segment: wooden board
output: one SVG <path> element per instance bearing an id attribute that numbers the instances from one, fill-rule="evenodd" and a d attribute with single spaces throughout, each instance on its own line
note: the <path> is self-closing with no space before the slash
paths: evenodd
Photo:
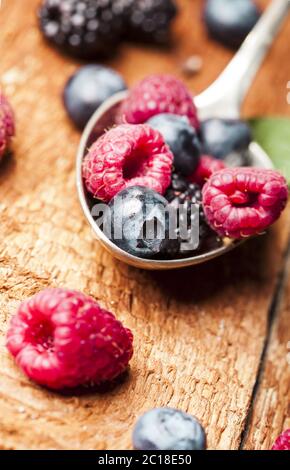
<path id="1" fill-rule="evenodd" d="M 77 67 L 77 63 L 60 55 L 44 43 L 36 25 L 36 0 L 3 0 L 0 12 L 0 75 L 2 85 L 14 106 L 17 114 L 17 137 L 14 143 L 14 156 L 0 165 L 1 253 L 0 257 L 1 355 L 0 407 L 1 411 L 0 448 L 8 449 L 130 449 L 132 425 L 140 414 L 154 406 L 171 406 L 180 408 L 197 416 L 205 427 L 210 449 L 267 448 L 287 424 L 289 373 L 286 363 L 286 343 L 289 338 L 289 291 L 281 308 L 275 299 L 288 283 L 285 269 L 290 219 L 289 210 L 267 235 L 251 241 L 224 257 L 207 264 L 178 272 L 150 273 L 131 268 L 115 260 L 100 247 L 83 217 L 76 195 L 74 166 L 79 134 L 69 123 L 61 103 L 61 92 L 67 78 Z M 129 373 L 114 387 L 73 396 L 51 393 L 29 382 L 16 367 L 5 349 L 5 333 L 9 319 L 20 301 L 47 286 L 65 286 L 79 289 L 93 296 L 133 330 L 135 337 L 135 352 Z M 208 85 L 226 65 L 232 53 L 208 39 L 200 21 L 202 1 L 180 0 L 181 14 L 175 29 L 175 47 L 167 52 L 154 48 L 123 45 L 117 57 L 109 63 L 121 72 L 130 84 L 150 72 L 172 72 L 182 77 L 181 64 L 190 54 L 200 54 L 205 62 L 201 73 L 185 81 L 197 93 Z M 244 115 L 249 116 L 265 114 L 290 115 L 286 99 L 286 85 L 289 78 L 288 62 L 290 24 L 289 19 L 270 53 L 245 104 Z"/>
<path id="2" fill-rule="evenodd" d="M 258 380 L 255 397 L 252 406 L 252 410 L 250 414 L 249 427 L 245 436 L 245 448 L 267 449 L 271 447 L 277 436 L 277 429 L 281 429 L 285 430 L 290 428 L 290 412 L 289 408 L 290 386 L 289 374 L 290 360 L 289 324 L 290 296 L 289 271 L 290 265 L 288 261 L 284 277 L 281 282 L 277 300 L 277 307 L 273 312 L 272 325 L 268 339 L 267 345 L 261 367 L 261 373 Z"/>

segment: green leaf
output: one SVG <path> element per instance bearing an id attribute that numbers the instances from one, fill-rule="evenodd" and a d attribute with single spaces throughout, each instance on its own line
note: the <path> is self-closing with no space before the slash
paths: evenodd
<path id="1" fill-rule="evenodd" d="M 290 119 L 277 117 L 269 117 L 265 118 L 255 118 L 250 120 L 249 123 L 253 133 L 254 139 L 259 143 L 269 156 L 273 162 L 276 169 L 280 170 L 290 185 Z"/>

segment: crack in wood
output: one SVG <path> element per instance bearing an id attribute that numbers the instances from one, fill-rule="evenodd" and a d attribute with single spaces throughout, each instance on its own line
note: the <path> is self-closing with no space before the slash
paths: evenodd
<path id="1" fill-rule="evenodd" d="M 256 400 L 264 371 L 267 358 L 267 354 L 273 328 L 276 319 L 279 313 L 283 296 L 285 286 L 287 281 L 290 267 L 290 238 L 283 257 L 282 267 L 278 276 L 275 290 L 271 305 L 268 313 L 267 332 L 265 336 L 265 340 L 261 355 L 260 361 L 255 383 L 253 387 L 250 404 L 245 421 L 244 427 L 241 433 L 239 448 L 239 450 L 243 450 L 247 438 L 251 423 Z"/>

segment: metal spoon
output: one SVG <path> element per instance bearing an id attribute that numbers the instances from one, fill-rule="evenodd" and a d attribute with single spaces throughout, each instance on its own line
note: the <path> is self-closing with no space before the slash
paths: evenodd
<path id="1" fill-rule="evenodd" d="M 202 120 L 213 117 L 224 118 L 239 118 L 241 105 L 265 56 L 289 10 L 290 0 L 273 0 L 252 31 L 247 37 L 237 53 L 216 81 L 203 92 L 194 98 L 197 106 L 199 115 Z M 82 162 L 88 148 L 106 129 L 113 125 L 115 113 L 123 99 L 127 96 L 127 92 L 121 92 L 110 98 L 98 108 L 88 123 L 83 133 L 77 155 L 76 167 L 77 185 L 78 194 L 83 211 L 97 238 L 110 253 L 121 261 L 139 268 L 155 270 L 163 270 L 179 268 L 202 263 L 221 255 L 237 246 L 242 242 L 225 240 L 222 246 L 200 254 L 186 258 L 170 260 L 158 260 L 144 259 L 133 256 L 119 248 L 107 238 L 95 222 L 91 214 L 92 200 L 85 187 L 82 176 Z M 268 156 L 257 143 L 252 142 L 249 147 L 250 165 L 265 168 L 272 168 L 272 163 Z"/>

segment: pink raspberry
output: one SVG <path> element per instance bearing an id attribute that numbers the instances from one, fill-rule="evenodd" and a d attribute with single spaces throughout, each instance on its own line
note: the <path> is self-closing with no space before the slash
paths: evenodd
<path id="1" fill-rule="evenodd" d="M 171 182 L 171 173 L 173 156 L 160 133 L 147 125 L 133 125 L 125 124 L 113 128 L 103 135 L 93 144 L 84 160 L 83 167 L 83 175 L 87 190 L 97 198 L 107 202 L 120 191 L 130 186 L 138 185 L 147 187 L 163 194 Z"/>
<path id="2" fill-rule="evenodd" d="M 290 450 L 290 429 L 288 429 L 282 433 L 276 440 L 273 446 L 272 445 L 272 450 Z"/>
<path id="3" fill-rule="evenodd" d="M 16 359 L 17 363 L 27 376 L 36 382 L 52 389 L 70 388 L 85 384 L 95 384 L 113 379 L 125 370 L 133 353 L 133 337 L 131 331 L 123 327 L 121 323 L 109 312 L 103 309 L 91 298 L 79 292 L 59 288 L 55 289 L 45 289 L 21 304 L 16 315 L 12 318 L 7 335 L 7 348 Z"/>
<path id="4" fill-rule="evenodd" d="M 200 156 L 199 164 L 194 173 L 188 178 L 190 182 L 196 183 L 202 187 L 205 183 L 212 175 L 214 173 L 227 167 L 223 161 L 207 155 Z"/>
<path id="5" fill-rule="evenodd" d="M 221 236 L 225 236 L 236 239 L 247 237 L 260 233 L 277 220 L 285 206 L 287 201 L 288 193 L 287 184 L 285 178 L 277 171 L 254 168 L 228 168 L 213 174 L 203 188 L 203 205 L 206 218 L 211 227 Z"/>
<path id="6" fill-rule="evenodd" d="M 14 117 L 12 109 L 8 101 L 4 95 L 0 92 L 0 161 L 6 151 L 15 132 L 14 121 Z"/>
<path id="7" fill-rule="evenodd" d="M 126 122 L 134 124 L 144 123 L 150 118 L 158 114 L 165 113 L 175 114 L 188 117 L 192 126 L 197 129 L 199 128 L 199 121 L 197 115 L 197 110 L 194 104 L 192 96 L 188 90 L 182 82 L 173 76 L 159 74 L 161 75 L 152 75 L 147 77 L 132 88 L 127 99 L 125 99 L 121 106 L 119 111 L 118 122 Z"/>

